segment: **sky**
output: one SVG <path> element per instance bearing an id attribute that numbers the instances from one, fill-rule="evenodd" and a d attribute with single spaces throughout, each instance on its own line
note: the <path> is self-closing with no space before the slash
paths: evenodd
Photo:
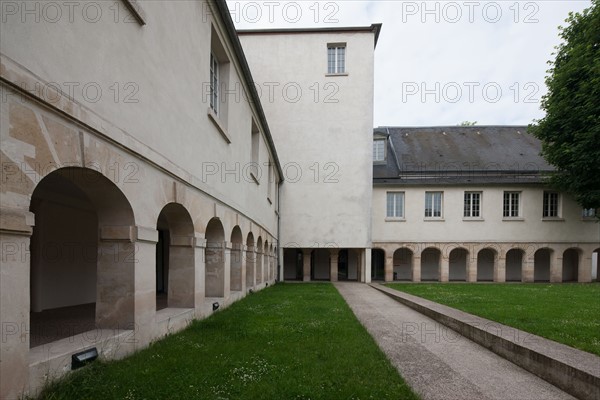
<path id="1" fill-rule="evenodd" d="M 465 121 L 475 122 L 479 125 L 526 125 L 542 117 L 541 100 L 546 90 L 544 81 L 555 46 L 560 43 L 558 26 L 563 24 L 570 11 L 579 12 L 591 5 L 591 0 L 581 1 L 411 1 L 389 0 L 360 1 L 356 0 L 321 1 L 311 0 L 287 1 L 241 1 L 227 0 L 235 25 L 240 29 L 370 26 L 373 22 L 383 24 L 375 54 L 375 73 L 374 126 L 428 126 L 457 125 Z"/>

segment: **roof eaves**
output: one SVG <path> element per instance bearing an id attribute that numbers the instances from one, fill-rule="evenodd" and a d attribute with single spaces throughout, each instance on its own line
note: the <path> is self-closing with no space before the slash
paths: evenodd
<path id="1" fill-rule="evenodd" d="M 262 126 L 278 172 L 282 183 L 284 180 L 284 175 L 276 149 L 260 99 L 259 95 L 253 82 L 254 82 L 249 66 L 227 5 L 225 0 L 211 0 L 215 6 L 223 22 L 237 58 L 242 69 L 243 76 L 250 92 L 250 102 L 254 104 L 259 119 Z"/>

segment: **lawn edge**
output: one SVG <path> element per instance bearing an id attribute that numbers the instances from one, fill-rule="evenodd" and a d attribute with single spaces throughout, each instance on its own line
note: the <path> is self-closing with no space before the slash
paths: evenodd
<path id="1" fill-rule="evenodd" d="M 578 398 L 583 399 L 600 399 L 600 357 L 590 353 L 526 332 L 425 299 L 389 288 L 378 283 L 371 283 L 370 286 L 397 301 L 456 331 L 462 335 Z"/>

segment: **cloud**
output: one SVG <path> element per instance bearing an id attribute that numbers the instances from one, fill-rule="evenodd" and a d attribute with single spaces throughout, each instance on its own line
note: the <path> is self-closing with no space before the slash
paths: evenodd
<path id="1" fill-rule="evenodd" d="M 366 26 L 376 22 L 384 23 L 375 56 L 375 125 L 425 126 L 430 125 L 455 125 L 465 120 L 476 121 L 481 125 L 527 124 L 544 115 L 540 110 L 540 100 L 545 91 L 544 79 L 553 48 L 559 43 L 557 26 L 562 24 L 570 11 L 580 11 L 591 5 L 591 1 L 389 1 L 322 1 L 270 2 L 228 1 L 229 7 L 235 11 L 234 20 L 239 29 L 312 27 L 321 26 Z"/>

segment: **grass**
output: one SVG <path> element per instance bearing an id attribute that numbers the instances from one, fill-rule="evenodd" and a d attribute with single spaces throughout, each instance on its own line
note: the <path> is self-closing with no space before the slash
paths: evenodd
<path id="1" fill-rule="evenodd" d="M 391 288 L 431 300 L 488 319 L 592 353 L 600 356 L 600 284 L 475 284 L 471 283 L 463 284 L 395 284 L 387 284 Z"/>
<path id="2" fill-rule="evenodd" d="M 185 331 L 169 336 L 124 360 L 109 362 L 97 362 L 70 374 L 60 381 L 51 384 L 40 394 L 42 399 L 334 399 L 417 399 L 367 332 L 360 324 L 336 289 L 331 284 L 279 284 L 248 297 L 202 321 L 195 321 Z"/>

